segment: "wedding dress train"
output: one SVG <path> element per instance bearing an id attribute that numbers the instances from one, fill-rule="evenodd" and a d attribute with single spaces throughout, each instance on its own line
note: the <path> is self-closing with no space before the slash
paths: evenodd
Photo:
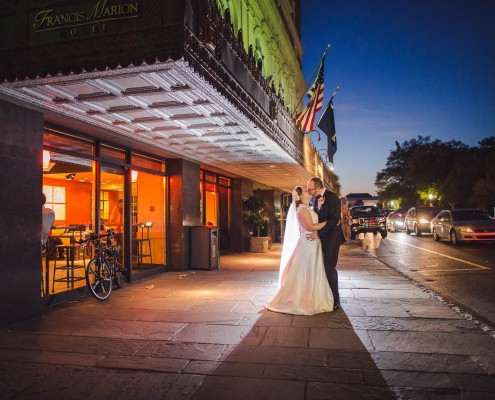
<path id="1" fill-rule="evenodd" d="M 299 214 L 304 206 L 310 211 L 314 223 L 318 223 L 318 218 L 317 214 L 305 205 L 300 204 L 297 210 L 297 220 L 300 232 L 299 238 L 295 246 L 294 250 L 281 274 L 280 282 L 280 286 L 274 297 L 266 306 L 267 309 L 272 311 L 290 314 L 303 315 L 312 315 L 320 313 L 333 311 L 333 295 L 328 282 L 324 268 L 322 250 L 320 240 L 308 240 L 305 233 L 311 233 L 303 228 Z"/>

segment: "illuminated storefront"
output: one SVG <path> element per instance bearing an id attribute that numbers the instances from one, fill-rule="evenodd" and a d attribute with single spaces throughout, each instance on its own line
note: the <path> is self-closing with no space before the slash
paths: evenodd
<path id="1" fill-rule="evenodd" d="M 316 174 L 328 181 L 328 172 L 309 141 L 295 127 L 293 116 L 305 86 L 300 64 L 302 52 L 298 33 L 299 1 L 259 1 L 258 7 L 247 9 L 244 2 L 151 0 L 85 0 L 72 2 L 48 0 L 38 8 L 24 0 L 0 9 L 0 120 L 3 130 L 0 140 L 1 193 L 0 230 L 3 279 L 0 290 L 8 300 L 0 307 L 0 324 L 39 314 L 45 304 L 83 294 L 84 280 L 58 281 L 65 273 L 57 268 L 65 255 L 54 251 L 48 256 L 40 251 L 41 193 L 47 195 L 47 206 L 55 211 L 55 222 L 51 231 L 51 245 L 68 246 L 72 237 L 109 228 L 119 231 L 127 282 L 155 273 L 189 270 L 189 227 L 203 225 L 218 227 L 221 251 L 246 251 L 242 199 L 258 189 L 269 193 L 273 199 Z M 73 263 L 84 265 L 90 253 L 77 252 Z M 274 22 L 258 29 L 268 19 Z M 40 279 L 44 290 L 40 297 Z"/>

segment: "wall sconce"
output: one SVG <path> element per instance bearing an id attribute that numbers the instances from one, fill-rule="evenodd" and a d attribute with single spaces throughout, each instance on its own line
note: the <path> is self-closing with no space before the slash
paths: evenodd
<path id="1" fill-rule="evenodd" d="M 138 171 L 134 170 L 132 170 L 131 173 L 131 179 L 132 183 L 135 183 L 137 181 L 138 175 Z"/>
<path id="2" fill-rule="evenodd" d="M 69 180 L 74 180 L 76 175 L 75 173 L 71 173 L 71 174 L 66 175 L 66 179 Z"/>

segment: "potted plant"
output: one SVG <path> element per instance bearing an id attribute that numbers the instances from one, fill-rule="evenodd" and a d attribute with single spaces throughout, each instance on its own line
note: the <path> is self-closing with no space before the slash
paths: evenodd
<path id="1" fill-rule="evenodd" d="M 268 237 L 260 237 L 260 232 L 267 222 L 267 218 L 265 208 L 265 200 L 259 196 L 253 195 L 244 200 L 245 218 L 246 223 L 254 229 L 257 232 L 257 236 L 251 235 L 250 238 L 250 246 L 251 252 L 268 252 L 268 246 L 269 242 Z"/>

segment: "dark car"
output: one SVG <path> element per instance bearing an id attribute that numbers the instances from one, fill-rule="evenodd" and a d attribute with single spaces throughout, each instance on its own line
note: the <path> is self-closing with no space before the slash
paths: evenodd
<path id="1" fill-rule="evenodd" d="M 480 210 L 476 209 L 454 209 L 450 210 L 442 210 L 431 222 L 431 231 L 435 240 L 439 241 L 442 239 L 449 239 L 451 243 L 455 245 L 462 241 L 469 241 L 473 242 L 482 241 L 495 241 L 495 221 L 490 218 L 487 214 Z"/>
<path id="2" fill-rule="evenodd" d="M 355 206 L 350 208 L 351 218 L 351 239 L 355 238 L 357 234 L 371 232 L 375 234 L 380 231 L 382 238 L 387 238 L 386 219 L 382 211 L 380 211 L 376 206 Z"/>
<path id="3" fill-rule="evenodd" d="M 393 212 L 387 216 L 386 223 L 387 230 L 391 232 L 402 231 L 405 229 L 404 222 L 407 209 L 398 209 Z"/>
<path id="4" fill-rule="evenodd" d="M 431 229 L 430 224 L 431 220 L 436 216 L 438 211 L 433 207 L 424 206 L 426 207 L 413 207 L 408 210 L 405 219 L 405 230 L 407 235 L 413 232 L 418 236 L 424 233 L 431 233 Z"/>

